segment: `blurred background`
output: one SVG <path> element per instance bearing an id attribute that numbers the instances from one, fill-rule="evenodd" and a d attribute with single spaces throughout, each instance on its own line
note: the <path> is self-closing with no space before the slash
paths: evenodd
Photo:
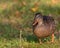
<path id="1" fill-rule="evenodd" d="M 50 48 L 48 47 L 53 48 L 59 48 L 60 46 L 59 44 L 60 40 L 58 43 L 59 37 L 58 33 L 59 35 L 60 24 L 60 0 L 0 0 L 0 48 Z M 34 17 L 34 15 L 36 12 L 40 12 L 44 15 L 50 15 L 55 18 L 56 22 L 57 25 L 56 30 L 57 33 L 55 33 L 56 37 L 55 36 L 56 40 L 55 44 L 47 44 L 45 43 L 41 45 L 38 44 L 38 38 L 37 40 L 36 36 L 33 35 L 32 25 Z M 41 40 L 45 42 L 46 41 L 52 40 L 49 38 L 51 37 L 47 37 L 47 38 Z"/>

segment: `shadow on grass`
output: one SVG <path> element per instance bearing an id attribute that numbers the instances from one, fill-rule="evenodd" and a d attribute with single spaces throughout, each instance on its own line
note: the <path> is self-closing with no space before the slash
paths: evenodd
<path id="1" fill-rule="evenodd" d="M 38 42 L 38 38 L 33 34 L 29 35 L 22 35 L 23 39 L 27 41 L 28 42 L 36 42 L 37 43 Z"/>
<path id="2" fill-rule="evenodd" d="M 33 34 L 29 34 L 27 33 L 28 34 L 23 34 L 22 37 L 24 40 L 24 41 L 31 42 L 39 43 L 39 41 L 37 37 Z M 49 41 L 51 41 L 51 36 L 47 36 L 49 37 L 41 38 L 41 40 L 43 43 Z"/>

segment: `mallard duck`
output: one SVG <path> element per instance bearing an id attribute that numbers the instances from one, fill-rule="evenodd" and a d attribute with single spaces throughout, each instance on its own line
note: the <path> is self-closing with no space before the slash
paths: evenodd
<path id="1" fill-rule="evenodd" d="M 52 35 L 52 42 L 54 42 L 54 38 L 55 26 L 56 26 L 55 23 L 54 18 L 50 16 L 45 16 L 40 13 L 36 13 L 34 18 L 33 27 L 33 33 L 39 38 L 40 44 L 41 42 L 40 38 L 48 37 L 48 36 Z"/>

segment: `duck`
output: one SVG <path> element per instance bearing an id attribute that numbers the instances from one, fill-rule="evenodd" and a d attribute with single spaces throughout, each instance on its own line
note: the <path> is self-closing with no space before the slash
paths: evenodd
<path id="1" fill-rule="evenodd" d="M 51 16 L 47 16 L 43 15 L 40 13 L 36 13 L 34 18 L 33 25 L 33 32 L 35 35 L 35 37 L 36 35 L 39 40 L 39 41 L 41 45 L 41 38 L 43 38 L 47 37 L 51 35 L 52 37 L 51 43 L 52 42 L 54 42 L 54 34 L 56 27 L 54 18 Z"/>

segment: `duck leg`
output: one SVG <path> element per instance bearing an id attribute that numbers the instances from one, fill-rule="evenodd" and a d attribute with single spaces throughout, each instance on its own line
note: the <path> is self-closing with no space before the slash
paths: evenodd
<path id="1" fill-rule="evenodd" d="M 39 43 L 42 44 L 41 39 L 39 39 Z"/>
<path id="2" fill-rule="evenodd" d="M 52 39 L 51 41 L 53 44 L 54 40 L 54 32 L 52 35 Z"/>

